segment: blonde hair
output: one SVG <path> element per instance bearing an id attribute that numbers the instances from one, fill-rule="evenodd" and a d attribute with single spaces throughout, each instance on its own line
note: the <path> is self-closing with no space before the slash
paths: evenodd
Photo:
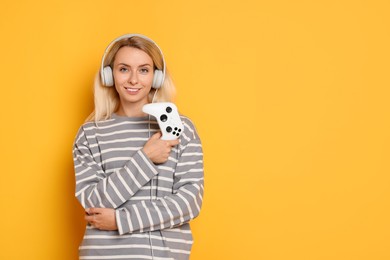
<path id="1" fill-rule="evenodd" d="M 110 87 L 103 86 L 100 77 L 100 69 L 95 77 L 94 84 L 94 111 L 87 117 L 86 121 L 96 121 L 94 122 L 110 119 L 112 114 L 119 108 L 120 101 L 119 96 L 114 86 Z M 113 45 L 107 54 L 103 65 L 113 67 L 116 54 L 119 50 L 121 48 L 126 46 L 136 48 L 141 50 L 148 54 L 152 59 L 155 69 L 163 70 L 163 58 L 161 55 L 160 51 L 156 45 L 148 40 L 134 35 L 133 37 L 120 40 Z M 155 96 L 154 101 L 159 102 L 170 102 L 173 100 L 175 93 L 175 87 L 171 77 L 166 68 L 165 70 L 165 79 L 163 85 L 159 88 L 157 93 Z M 149 93 L 149 102 L 151 102 L 156 91 L 153 87 Z"/>

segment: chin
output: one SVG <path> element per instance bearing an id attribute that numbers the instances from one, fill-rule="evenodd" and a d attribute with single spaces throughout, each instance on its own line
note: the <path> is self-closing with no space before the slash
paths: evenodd
<path id="1" fill-rule="evenodd" d="M 127 97 L 121 99 L 121 100 L 126 103 L 134 103 L 132 104 L 139 103 L 145 103 L 143 104 L 149 103 L 148 100 L 149 100 L 147 96 L 145 97 L 129 97 L 131 98 Z"/>

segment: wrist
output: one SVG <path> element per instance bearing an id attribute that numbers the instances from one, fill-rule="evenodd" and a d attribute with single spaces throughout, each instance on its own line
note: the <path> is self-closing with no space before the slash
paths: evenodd
<path id="1" fill-rule="evenodd" d="M 143 147 L 141 150 L 142 154 L 143 152 L 150 160 L 150 152 L 147 148 Z"/>

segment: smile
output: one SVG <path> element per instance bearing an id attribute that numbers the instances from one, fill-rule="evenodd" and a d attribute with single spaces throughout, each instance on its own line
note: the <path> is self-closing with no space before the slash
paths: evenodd
<path id="1" fill-rule="evenodd" d="M 138 88 L 126 88 L 125 86 L 126 91 L 130 93 L 131 94 L 135 94 L 139 92 L 141 90 Z"/>

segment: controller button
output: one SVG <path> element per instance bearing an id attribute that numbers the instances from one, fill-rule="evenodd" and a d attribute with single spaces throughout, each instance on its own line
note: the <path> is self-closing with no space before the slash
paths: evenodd
<path id="1" fill-rule="evenodd" d="M 171 134 L 176 135 L 176 132 L 175 131 Z"/>
<path id="2" fill-rule="evenodd" d="M 179 132 L 181 132 L 181 129 L 178 129 Z"/>
<path id="3" fill-rule="evenodd" d="M 166 122 L 168 118 L 165 114 L 164 114 L 160 116 L 160 120 L 163 122 Z"/>
<path id="4" fill-rule="evenodd" d="M 172 108 L 168 106 L 166 109 L 167 114 L 168 113 L 171 113 L 172 112 Z"/>
<path id="5" fill-rule="evenodd" d="M 177 133 L 176 136 L 179 136 L 181 134 Z"/>
<path id="6" fill-rule="evenodd" d="M 166 126 L 166 130 L 169 134 L 172 130 L 172 129 L 169 125 L 167 128 Z"/>
<path id="7" fill-rule="evenodd" d="M 175 126 L 174 130 L 178 130 L 177 126 L 176 128 Z"/>

